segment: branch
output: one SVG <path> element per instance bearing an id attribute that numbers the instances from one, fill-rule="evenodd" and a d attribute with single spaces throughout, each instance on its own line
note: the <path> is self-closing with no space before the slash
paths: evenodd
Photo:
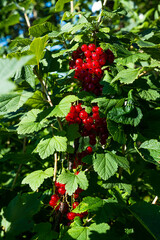
<path id="1" fill-rule="evenodd" d="M 31 26 L 29 19 L 26 12 L 24 12 L 24 15 L 28 28 L 32 27 Z"/>
<path id="2" fill-rule="evenodd" d="M 34 72 L 38 78 L 40 82 L 44 92 L 46 96 L 47 100 L 51 107 L 53 107 L 53 104 L 50 97 L 49 93 L 48 93 L 46 85 L 42 78 L 40 77 L 38 73 L 36 68 L 34 68 Z M 57 119 L 59 126 L 59 127 L 62 132 L 63 128 L 62 123 L 59 117 L 57 117 Z"/>
<path id="3" fill-rule="evenodd" d="M 99 14 L 98 25 L 100 22 L 102 17 L 102 13 L 104 8 L 107 3 L 107 0 L 104 0 L 101 11 L 100 16 Z"/>
<path id="4" fill-rule="evenodd" d="M 70 10 L 72 14 L 74 11 L 74 6 L 73 1 L 70 1 Z"/>
<path id="5" fill-rule="evenodd" d="M 152 202 L 152 204 L 156 204 L 157 200 L 158 200 L 158 196 L 156 196 Z"/>
<path id="6" fill-rule="evenodd" d="M 54 175 L 53 180 L 55 183 L 56 179 L 57 167 L 57 153 L 55 153 L 54 156 Z"/>

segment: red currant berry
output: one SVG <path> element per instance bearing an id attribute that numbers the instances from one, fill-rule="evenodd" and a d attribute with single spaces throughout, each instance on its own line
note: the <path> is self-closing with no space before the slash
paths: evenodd
<path id="1" fill-rule="evenodd" d="M 65 188 L 65 184 L 59 183 L 59 187 L 61 188 Z"/>
<path id="2" fill-rule="evenodd" d="M 60 187 L 60 183 L 56 181 L 55 184 L 55 185 L 58 189 Z"/>
<path id="3" fill-rule="evenodd" d="M 79 193 L 78 194 L 82 192 L 84 190 L 78 187 L 76 191 L 75 192 L 75 193 Z M 85 151 L 81 152 L 85 155 L 83 156 L 82 157 L 82 158 L 86 156 L 86 152 Z"/>
<path id="4" fill-rule="evenodd" d="M 86 150 L 88 153 L 92 153 L 93 150 L 91 146 L 88 146 L 86 149 Z"/>
<path id="5" fill-rule="evenodd" d="M 92 112 L 95 113 L 95 112 L 99 112 L 99 107 L 97 106 L 93 106 L 92 108 Z"/>
<path id="6" fill-rule="evenodd" d="M 88 117 L 86 120 L 88 124 L 92 124 L 93 122 L 93 118 L 92 117 Z"/>
<path id="7" fill-rule="evenodd" d="M 87 50 L 84 52 L 84 53 L 87 58 L 88 56 L 88 58 L 92 56 L 92 55 L 91 51 Z"/>
<path id="8" fill-rule="evenodd" d="M 75 121 L 77 124 L 81 124 L 81 120 L 78 116 L 75 120 Z"/>
<path id="9" fill-rule="evenodd" d="M 100 55 L 94 52 L 92 54 L 92 59 L 95 60 L 99 60 L 100 57 L 98 56 Z"/>
<path id="10" fill-rule="evenodd" d="M 56 203 L 59 199 L 58 195 L 55 194 L 51 196 L 51 201 L 55 202 Z"/>
<path id="11" fill-rule="evenodd" d="M 76 66 L 82 66 L 83 62 L 84 61 L 80 58 L 79 58 L 77 59 L 76 60 Z"/>
<path id="12" fill-rule="evenodd" d="M 87 63 L 83 63 L 82 65 L 82 69 L 85 70 L 88 68 L 87 65 Z"/>
<path id="13" fill-rule="evenodd" d="M 94 115 L 91 117 L 94 117 L 92 118 L 96 120 L 100 118 L 99 115 L 99 114 L 100 113 L 96 112 L 92 114 Z"/>
<path id="14" fill-rule="evenodd" d="M 85 124 L 87 124 L 87 119 L 86 118 L 82 120 L 83 124 L 87 125 Z"/>
<path id="15" fill-rule="evenodd" d="M 59 187 L 58 192 L 60 195 L 64 195 L 66 191 L 64 188 L 60 188 Z"/>
<path id="16" fill-rule="evenodd" d="M 67 218 L 68 220 L 72 220 L 76 217 L 76 213 L 70 212 L 68 213 L 67 214 Z"/>
<path id="17" fill-rule="evenodd" d="M 88 91 L 92 91 L 91 92 L 95 89 L 95 85 L 93 83 L 89 83 L 88 87 Z"/>
<path id="18" fill-rule="evenodd" d="M 79 104 L 75 106 L 75 109 L 78 114 L 82 109 L 81 104 Z"/>
<path id="19" fill-rule="evenodd" d="M 102 71 L 101 68 L 96 68 L 95 71 L 94 71 L 97 76 L 101 76 L 102 75 Z"/>
<path id="20" fill-rule="evenodd" d="M 95 44 L 89 44 L 88 48 L 92 53 L 96 48 Z"/>
<path id="21" fill-rule="evenodd" d="M 88 57 L 86 57 L 86 62 L 89 63 L 90 62 L 91 63 L 92 62 L 92 58 Z"/>
<path id="22" fill-rule="evenodd" d="M 106 61 L 106 59 L 105 58 L 101 58 L 100 60 L 99 58 L 99 62 L 101 66 L 105 65 Z"/>
<path id="23" fill-rule="evenodd" d="M 73 209 L 75 209 L 79 204 L 79 202 L 74 202 L 72 205 Z"/>
<path id="24" fill-rule="evenodd" d="M 54 201 L 50 200 L 49 203 L 50 206 L 55 207 L 56 205 L 56 203 Z"/>
<path id="25" fill-rule="evenodd" d="M 73 195 L 74 199 L 76 199 L 80 196 L 79 195 L 78 193 L 74 193 Z"/>
<path id="26" fill-rule="evenodd" d="M 91 139 L 95 139 L 95 134 L 91 134 L 93 133 L 89 134 L 89 138 Z"/>
<path id="27" fill-rule="evenodd" d="M 99 68 L 100 66 L 98 61 L 93 61 L 92 63 L 92 67 L 95 68 Z"/>
<path id="28" fill-rule="evenodd" d="M 103 146 L 104 145 L 106 144 L 106 139 L 101 139 L 100 142 Z"/>
<path id="29" fill-rule="evenodd" d="M 84 110 L 82 110 L 79 115 L 79 116 L 82 120 L 86 118 L 88 118 L 88 113 Z"/>
<path id="30" fill-rule="evenodd" d="M 85 129 L 88 131 L 90 131 L 92 127 L 91 128 L 91 124 L 88 124 L 88 123 L 84 125 Z"/>
<path id="31" fill-rule="evenodd" d="M 76 175 L 80 174 L 79 173 L 79 171 L 77 171 L 73 174 Z"/>
<path id="32" fill-rule="evenodd" d="M 84 52 L 88 50 L 88 46 L 85 44 L 84 43 L 81 47 L 81 50 Z"/>
<path id="33" fill-rule="evenodd" d="M 96 139 L 90 139 L 89 142 L 91 146 L 92 144 L 92 146 L 96 144 Z"/>
<path id="34" fill-rule="evenodd" d="M 100 55 L 103 54 L 103 49 L 101 47 L 97 47 L 96 49 L 96 53 Z"/>

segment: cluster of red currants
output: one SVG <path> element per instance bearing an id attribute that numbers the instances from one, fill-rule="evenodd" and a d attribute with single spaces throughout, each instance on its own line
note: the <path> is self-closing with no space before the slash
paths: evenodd
<path id="1" fill-rule="evenodd" d="M 51 197 L 50 202 L 49 200 L 49 205 L 55 209 L 57 211 L 59 210 L 61 203 L 61 199 L 63 195 L 64 195 L 66 191 L 65 186 L 66 185 L 58 182 L 55 182 L 56 190 L 56 194 L 53 194 Z M 73 220 L 76 216 L 80 216 L 78 217 L 82 218 L 86 216 L 89 213 L 85 212 L 79 214 L 79 213 L 68 212 L 66 215 L 66 216 L 68 220 Z M 79 194 L 83 191 L 82 189 L 78 187 L 76 191 L 75 192 L 72 197 L 73 197 L 74 200 L 78 198 L 79 198 Z M 72 209 L 75 209 L 79 204 L 79 202 L 78 201 L 74 201 L 74 203 L 72 205 Z M 75 175 L 78 175 L 79 173 L 79 171 L 75 172 Z M 66 203 L 67 206 L 64 208 L 68 209 L 68 204 Z"/>
<path id="2" fill-rule="evenodd" d="M 92 109 L 92 115 L 90 115 L 86 112 L 84 108 L 81 107 L 81 104 L 77 104 L 79 105 L 71 106 L 70 110 L 71 111 L 67 114 L 66 119 L 70 124 L 76 123 L 80 125 L 80 127 L 81 135 L 85 137 L 85 136 L 89 136 L 89 142 L 92 146 L 96 144 L 96 137 L 99 137 L 100 141 L 100 142 L 102 145 L 106 144 L 106 140 L 108 137 L 107 125 L 106 120 L 105 118 L 100 118 L 99 113 L 99 107 L 97 106 L 93 106 Z"/>
<path id="3" fill-rule="evenodd" d="M 77 157 L 75 157 L 72 168 L 75 169 L 79 166 L 77 165 L 84 165 L 86 164 L 82 162 L 81 159 L 89 154 L 91 154 L 93 150 L 91 146 L 88 146 L 84 152 L 83 150 L 80 154 L 79 152 Z"/>
<path id="4" fill-rule="evenodd" d="M 84 44 L 82 46 L 72 53 L 72 60 L 70 60 L 69 65 L 70 65 L 70 69 L 75 69 L 75 73 L 74 77 L 82 82 L 82 86 L 84 91 L 92 92 L 97 96 L 101 95 L 103 86 L 100 83 L 101 80 L 103 76 L 103 72 L 102 68 L 106 63 L 108 64 L 112 64 L 114 60 L 114 56 L 112 52 L 108 49 L 105 53 L 101 47 L 96 47 L 96 45 L 92 43 L 88 45 Z"/>

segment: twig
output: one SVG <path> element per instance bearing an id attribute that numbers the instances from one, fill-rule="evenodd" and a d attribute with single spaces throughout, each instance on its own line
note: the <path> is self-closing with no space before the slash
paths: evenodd
<path id="1" fill-rule="evenodd" d="M 148 71 L 144 71 L 140 74 L 139 75 L 138 77 L 140 77 L 146 74 L 147 72 Z"/>
<path id="2" fill-rule="evenodd" d="M 74 6 L 73 1 L 70 1 L 70 10 L 72 14 L 74 11 Z"/>
<path id="3" fill-rule="evenodd" d="M 107 2 L 107 0 L 104 0 L 101 11 L 100 16 L 99 14 L 98 25 L 100 22 L 102 17 L 103 9 L 105 6 Z"/>
<path id="4" fill-rule="evenodd" d="M 24 15 L 28 28 L 32 27 L 31 26 L 29 19 L 26 12 L 24 12 Z"/>
<path id="5" fill-rule="evenodd" d="M 57 153 L 55 153 L 54 156 L 54 175 L 53 180 L 55 183 L 56 179 L 57 167 Z"/>
<path id="6" fill-rule="evenodd" d="M 46 85 L 42 78 L 40 77 L 36 69 L 34 67 L 34 72 L 38 78 L 40 82 L 44 92 L 46 96 L 47 100 L 51 107 L 53 107 L 53 104 L 50 97 L 49 93 L 48 93 Z M 59 127 L 62 132 L 63 128 L 62 123 L 59 117 L 57 117 L 57 119 L 59 126 Z"/>
<path id="7" fill-rule="evenodd" d="M 152 202 L 152 204 L 156 204 L 157 200 L 158 200 L 158 196 L 156 196 Z"/>
<path id="8" fill-rule="evenodd" d="M 11 190 L 12 191 L 15 185 L 20 172 L 22 167 L 22 164 L 20 164 L 18 168 L 17 172 L 12 185 Z M 25 137 L 23 141 L 23 154 L 25 154 L 26 148 L 26 144 L 27 138 Z"/>

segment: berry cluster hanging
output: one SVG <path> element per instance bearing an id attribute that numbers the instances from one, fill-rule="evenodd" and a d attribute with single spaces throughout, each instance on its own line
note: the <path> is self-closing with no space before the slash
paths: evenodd
<path id="1" fill-rule="evenodd" d="M 75 73 L 74 78 L 75 78 L 81 81 L 83 90 L 88 92 L 92 92 L 97 96 L 101 95 L 103 86 L 100 83 L 101 80 L 103 76 L 103 72 L 102 67 L 107 64 L 112 64 L 114 60 L 114 56 L 112 52 L 108 49 L 105 53 L 101 47 L 96 47 L 96 45 L 92 43 L 88 45 L 84 44 L 82 46 L 72 53 L 72 59 L 69 63 L 70 67 L 70 69 L 75 69 Z"/>

